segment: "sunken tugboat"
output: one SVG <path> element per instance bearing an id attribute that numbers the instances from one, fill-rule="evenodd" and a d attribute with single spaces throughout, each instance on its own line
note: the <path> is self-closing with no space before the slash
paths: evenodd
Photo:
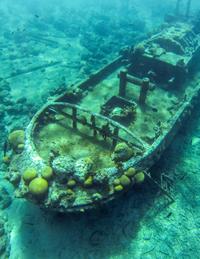
<path id="1" fill-rule="evenodd" d="M 37 203 L 40 207 L 61 212 L 76 212 L 94 208 L 111 200 L 148 178 L 156 183 L 148 172 L 149 168 L 157 161 L 176 133 L 186 116 L 190 115 L 192 107 L 195 103 L 200 92 L 199 76 L 197 71 L 194 75 L 194 65 L 199 58 L 200 46 L 200 35 L 197 29 L 200 24 L 178 21 L 172 24 L 168 24 L 157 34 L 135 46 L 125 49 L 119 57 L 102 69 L 91 75 L 89 79 L 77 85 L 73 86 L 61 95 L 56 97 L 36 113 L 25 131 L 17 130 L 10 133 L 8 139 L 10 149 L 4 158 L 6 163 L 9 163 L 8 178 L 16 187 L 16 195 Z"/>

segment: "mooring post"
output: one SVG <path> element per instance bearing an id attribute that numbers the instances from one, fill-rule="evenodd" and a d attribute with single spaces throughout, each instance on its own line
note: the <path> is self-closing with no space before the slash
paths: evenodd
<path id="1" fill-rule="evenodd" d="M 186 18 L 188 18 L 190 14 L 191 4 L 191 0 L 188 0 L 186 10 L 186 15 L 185 13 Z"/>
<path id="2" fill-rule="evenodd" d="M 150 81 L 149 78 L 143 78 L 142 84 L 141 87 L 139 99 L 139 103 L 143 105 L 144 104 L 145 104 L 146 99 L 148 90 L 149 90 Z"/>
<path id="3" fill-rule="evenodd" d="M 95 116 L 93 115 L 91 115 L 91 121 L 93 132 L 93 136 L 96 137 L 97 133 L 96 127 L 96 123 Z"/>
<path id="4" fill-rule="evenodd" d="M 112 149 L 113 151 L 116 145 L 117 145 L 119 132 L 119 128 L 117 127 L 114 128 L 113 137 L 114 137 L 113 140 L 112 145 Z"/>
<path id="5" fill-rule="evenodd" d="M 126 93 L 127 76 L 127 70 L 125 69 L 121 71 L 120 70 L 119 76 L 120 80 L 119 85 L 119 96 L 124 97 L 125 97 Z"/>
<path id="6" fill-rule="evenodd" d="M 181 0 L 177 0 L 176 5 L 175 11 L 175 15 L 178 16 L 180 15 L 180 4 Z"/>
<path id="7" fill-rule="evenodd" d="M 72 109 L 72 114 L 73 128 L 76 129 L 77 129 L 77 109 L 78 108 L 74 107 Z"/>

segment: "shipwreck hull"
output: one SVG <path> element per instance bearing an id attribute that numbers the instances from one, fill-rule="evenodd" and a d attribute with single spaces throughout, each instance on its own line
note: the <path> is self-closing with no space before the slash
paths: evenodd
<path id="1" fill-rule="evenodd" d="M 194 107 L 199 99 L 200 93 L 200 85 L 199 84 L 192 95 L 186 103 L 184 103 L 172 120 L 171 123 L 171 128 L 162 134 L 156 141 L 145 153 L 142 158 L 135 159 L 131 159 L 125 163 L 124 162 L 123 169 L 124 171 L 131 167 L 137 168 L 141 170 L 147 171 L 159 160 L 163 153 L 170 144 L 174 137 L 177 133 L 184 122 L 191 114 L 191 112 Z M 26 136 L 27 141 L 25 151 L 25 158 L 23 158 L 25 162 L 26 166 L 31 164 L 33 166 L 37 168 L 41 168 L 45 165 L 45 161 L 39 156 L 37 152 L 34 144 L 33 139 L 35 124 L 38 118 L 44 111 L 47 107 L 45 106 L 37 115 L 30 124 L 27 129 Z M 40 205 L 42 208 L 54 210 L 62 212 L 79 212 L 83 210 L 93 209 L 111 201 L 117 197 L 116 193 L 113 193 L 103 199 L 99 202 L 96 203 L 92 202 L 87 204 L 83 204 L 76 206 L 70 207 L 66 209 L 61 207 L 59 208 L 47 207 L 43 205 Z M 114 167 L 109 169 L 113 171 L 118 170 Z"/>
<path id="2" fill-rule="evenodd" d="M 17 195 L 37 203 L 40 207 L 61 212 L 78 212 L 97 207 L 114 199 L 137 184 L 141 184 L 145 177 L 155 182 L 148 171 L 158 160 L 168 146 L 186 118 L 190 116 L 192 110 L 198 99 L 200 92 L 199 78 L 198 73 L 194 76 L 193 72 L 200 53 L 200 35 L 194 32 L 191 24 L 178 23 L 165 28 L 162 32 L 136 46 L 125 49 L 119 57 L 92 75 L 85 81 L 76 84 L 62 94 L 53 98 L 34 116 L 26 130 L 25 146 L 23 152 L 19 154 L 15 154 L 10 167 L 16 167 L 20 173 L 20 179 L 17 185 Z M 37 173 L 33 178 L 44 178 L 48 187 L 42 195 L 37 195 L 35 189 L 30 187 L 32 181 L 25 178 L 23 172 L 33 167 Z M 45 167 L 51 168 L 53 173 L 49 179 L 42 176 Z"/>

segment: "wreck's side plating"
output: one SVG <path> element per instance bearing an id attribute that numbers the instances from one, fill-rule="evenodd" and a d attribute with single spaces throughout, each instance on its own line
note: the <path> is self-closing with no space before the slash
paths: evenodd
<path id="1" fill-rule="evenodd" d="M 199 57 L 200 45 L 200 37 L 197 24 L 193 25 L 185 22 L 178 22 L 174 24 L 165 24 L 160 32 L 134 47 L 126 48 L 122 51 L 121 56 L 94 74 L 87 80 L 72 87 L 64 93 L 45 105 L 34 117 L 27 128 L 25 146 L 22 152 L 13 145 L 13 156 L 8 177 L 12 181 L 14 167 L 20 172 L 18 180 L 13 181 L 17 189 L 17 195 L 35 201 L 42 207 L 63 212 L 78 211 L 96 207 L 111 200 L 135 185 L 143 182 L 145 177 L 151 178 L 147 171 L 159 158 L 174 136 L 185 118 L 189 114 L 200 92 L 199 77 L 198 73 L 194 74 L 194 68 Z"/>

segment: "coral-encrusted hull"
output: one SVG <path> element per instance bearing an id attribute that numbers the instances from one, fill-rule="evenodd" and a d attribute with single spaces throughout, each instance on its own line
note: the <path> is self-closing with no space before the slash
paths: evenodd
<path id="1" fill-rule="evenodd" d="M 24 197 L 47 209 L 63 212 L 77 212 L 95 208 L 112 200 L 135 186 L 143 183 L 146 177 L 153 178 L 146 172 L 160 157 L 184 121 L 189 115 L 199 96 L 200 90 L 199 82 L 200 78 L 198 71 L 194 71 L 200 55 L 200 36 L 191 23 L 179 23 L 170 24 L 161 31 L 149 39 L 144 41 L 133 48 L 131 47 L 124 50 L 121 56 L 92 75 L 87 80 L 70 88 L 65 92 L 48 103 L 34 116 L 26 130 L 26 140 L 24 144 L 18 134 L 23 132 L 13 132 L 16 142 L 10 142 L 12 156 L 8 178 L 15 184 L 17 196 Z"/>
<path id="2" fill-rule="evenodd" d="M 160 137 L 146 150 L 142 156 L 134 157 L 123 163 L 122 167 L 125 172 L 130 168 L 135 168 L 136 170 L 145 172 L 147 170 L 159 159 L 163 152 L 170 143 L 172 139 L 179 129 L 184 120 L 191 114 L 191 110 L 195 104 L 198 99 L 199 94 L 200 90 L 199 86 L 197 85 L 187 102 L 184 102 L 183 104 L 177 112 L 176 116 L 171 119 L 171 129 L 166 129 Z M 76 203 L 67 204 L 69 203 L 65 202 L 65 203 L 60 200 L 61 204 L 57 200 L 55 204 L 54 199 L 59 198 L 59 195 L 56 196 L 57 189 L 54 191 L 55 184 L 50 181 L 49 186 L 49 190 L 47 194 L 43 198 L 38 200 L 24 192 L 24 188 L 23 184 L 19 185 L 18 194 L 21 192 L 21 195 L 26 197 L 31 200 L 37 202 L 41 207 L 52 210 L 63 212 L 76 212 L 94 208 L 98 207 L 100 204 L 104 204 L 118 197 L 123 191 L 116 192 L 114 189 L 109 191 L 106 195 L 102 196 L 95 195 L 97 200 L 89 200 L 89 198 L 85 197 L 86 202 L 84 202 L 84 198 Z M 40 157 L 36 150 L 35 146 L 33 142 L 34 137 L 34 132 L 36 125 L 37 119 L 41 114 L 47 107 L 46 105 L 42 111 L 38 113 L 32 121 L 27 129 L 26 134 L 26 142 L 25 149 L 23 153 L 20 158 L 20 164 L 23 169 L 30 167 L 36 168 L 39 171 L 46 166 L 46 161 Z M 109 174 L 113 182 L 119 177 L 118 168 L 114 167 L 112 168 L 107 168 L 107 174 Z M 127 191 L 129 188 L 133 188 L 136 183 L 132 181 L 125 190 Z"/>

